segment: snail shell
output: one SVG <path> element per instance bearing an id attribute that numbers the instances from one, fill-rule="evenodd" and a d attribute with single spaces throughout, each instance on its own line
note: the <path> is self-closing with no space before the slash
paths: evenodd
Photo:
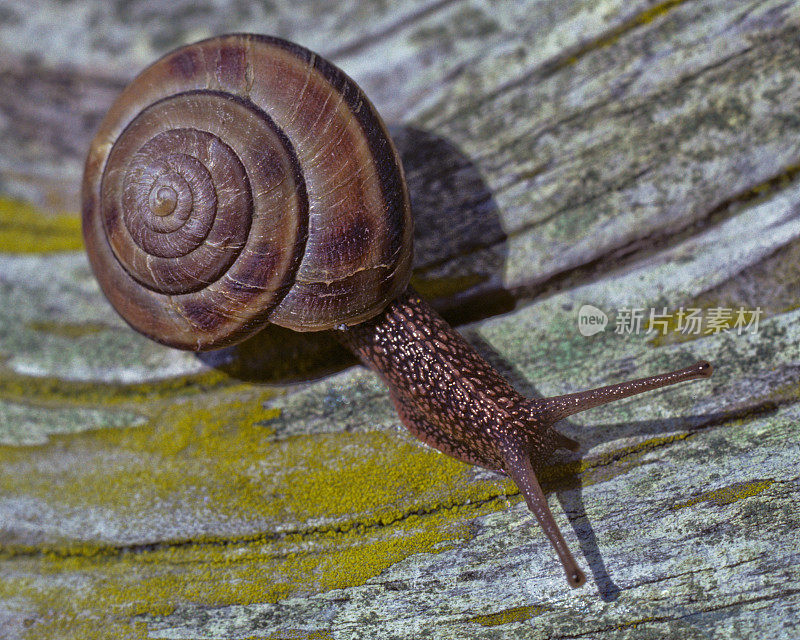
<path id="1" fill-rule="evenodd" d="M 354 81 L 329 62 L 298 45 L 272 37 L 236 34 L 206 40 L 171 52 L 141 73 L 112 106 L 93 142 L 86 163 L 83 187 L 83 230 L 90 261 L 106 297 L 133 328 L 155 340 L 179 348 L 200 350 L 219 347 L 245 339 L 269 321 L 302 332 L 358 323 L 377 314 L 407 286 L 410 275 L 412 225 L 408 195 L 398 155 L 377 112 Z"/>

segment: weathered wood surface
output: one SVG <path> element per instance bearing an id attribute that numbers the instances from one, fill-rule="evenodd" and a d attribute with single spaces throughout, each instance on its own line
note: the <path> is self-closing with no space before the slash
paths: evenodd
<path id="1" fill-rule="evenodd" d="M 800 2 L 583 1 L 487 3 L 451 0 L 387 3 L 173 3 L 5 0 L 0 6 L 0 632 L 2 638 L 477 638 L 501 635 L 519 638 L 794 638 L 800 633 L 798 478 L 800 373 Z M 579 455 L 555 458 L 544 479 L 555 515 L 591 580 L 582 590 L 568 590 L 554 556 L 510 481 L 442 457 L 404 432 L 379 382 L 322 337 L 269 332 L 244 346 L 200 358 L 154 345 L 130 332 L 103 300 L 81 253 L 76 211 L 82 159 L 92 130 L 120 87 L 155 56 L 182 42 L 235 29 L 287 36 L 329 56 L 360 82 L 392 127 L 406 163 L 417 223 L 415 284 L 455 321 L 474 344 L 529 395 L 568 392 L 707 359 L 716 365 L 715 377 L 585 413 L 562 428 L 583 443 Z M 757 333 L 616 335 L 613 320 L 625 308 L 763 309 Z M 585 303 L 612 313 L 610 328 L 588 339 L 577 331 L 577 311 Z"/>

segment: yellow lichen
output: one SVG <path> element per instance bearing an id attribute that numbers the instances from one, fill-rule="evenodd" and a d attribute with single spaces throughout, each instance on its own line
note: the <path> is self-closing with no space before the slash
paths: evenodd
<path id="1" fill-rule="evenodd" d="M 516 622 L 521 622 L 543 613 L 549 610 L 547 607 L 534 605 L 516 607 L 507 609 L 496 613 L 480 615 L 471 618 L 467 621 L 476 623 L 488 627 L 498 626 Z"/>
<path id="2" fill-rule="evenodd" d="M 541 470 L 539 478 L 545 491 L 555 490 L 569 484 L 580 475 L 580 486 L 586 486 L 607 480 L 624 473 L 634 466 L 649 452 L 690 437 L 691 433 L 680 433 L 667 436 L 657 436 L 586 459 L 548 466 Z"/>
<path id="3" fill-rule="evenodd" d="M 127 527 L 144 543 L 124 546 L 57 538 L 38 545 L 3 544 L 1 551 L 6 570 L 0 582 L 0 593 L 14 593 L 36 612 L 25 632 L 27 638 L 146 637 L 147 627 L 138 616 L 164 616 L 183 604 L 219 605 L 274 601 L 292 594 L 315 592 L 359 584 L 413 553 L 443 551 L 469 535 L 466 523 L 473 516 L 503 507 L 491 500 L 498 488 L 470 486 L 467 466 L 440 456 L 388 433 L 348 433 L 278 437 L 269 425 L 279 412 L 263 405 L 274 393 L 254 387 L 232 391 L 224 387 L 211 391 L 198 407 L 191 397 L 155 401 L 142 411 L 153 416 L 144 428 L 110 429 L 53 437 L 52 443 L 34 448 L 0 447 L 0 492 L 45 504 L 66 519 L 80 513 L 109 515 L 109 530 Z M 179 535 L 181 523 L 194 515 L 215 533 Z M 176 538 L 154 538 L 146 532 L 175 518 Z"/>
<path id="4" fill-rule="evenodd" d="M 623 36 L 634 29 L 648 24 L 665 15 L 678 6 L 683 4 L 686 0 L 665 0 L 640 13 L 636 14 L 609 31 L 581 46 L 562 62 L 558 67 L 563 68 L 575 64 L 588 53 L 612 46 Z"/>
<path id="5" fill-rule="evenodd" d="M 472 482 L 470 468 L 388 431 L 300 434 L 282 433 L 278 409 L 268 407 L 274 390 L 212 377 L 206 386 L 185 380 L 140 386 L 112 385 L 102 390 L 68 389 L 55 380 L 35 388 L 40 400 L 60 403 L 85 401 L 84 392 L 95 402 L 134 407 L 149 419 L 146 425 L 52 436 L 48 444 L 32 447 L 0 447 L 0 493 L 12 500 L 18 497 L 42 506 L 53 527 L 43 541 L 34 544 L 8 537 L 0 547 L 3 568 L 0 597 L 12 597 L 29 612 L 23 637 L 30 639 L 148 637 L 149 623 L 185 605 L 218 606 L 277 601 L 285 597 L 359 585 L 413 554 L 441 552 L 470 538 L 469 523 L 476 516 L 505 508 L 505 496 L 517 493 L 511 481 Z M 689 435 L 654 438 L 590 460 L 551 467 L 543 475 L 546 486 L 556 486 L 581 473 L 583 483 L 598 481 L 607 470 L 627 468 L 646 452 Z M 474 619 L 479 624 L 501 624 L 536 611 L 526 608 Z M 105 520 L 81 536 L 59 522 L 74 522 L 84 517 Z M 130 543 L 111 543 L 121 535 Z"/>
<path id="6" fill-rule="evenodd" d="M 426 278 L 424 275 L 418 274 L 412 275 L 411 284 L 424 298 L 431 300 L 438 298 L 448 298 L 478 285 L 487 280 L 486 275 L 474 274 L 466 274 L 457 276 L 447 277 Z"/>
<path id="7" fill-rule="evenodd" d="M 674 510 L 692 506 L 704 502 L 708 502 L 718 506 L 722 506 L 736 502 L 742 499 L 751 497 L 759 494 L 773 484 L 774 480 L 770 479 L 764 479 L 730 485 L 719 489 L 706 492 L 692 498 L 685 502 L 679 503 L 670 507 Z"/>
<path id="8" fill-rule="evenodd" d="M 225 388 L 233 390 L 247 386 L 218 370 L 211 370 L 200 373 L 141 383 L 132 383 L 65 380 L 57 377 L 21 375 L 7 370 L 0 369 L 0 398 L 11 400 L 21 400 L 43 404 L 100 405 L 136 404 L 138 408 L 145 408 L 141 403 L 151 403 L 156 400 L 172 400 L 182 397 L 209 393 L 215 390 Z"/>
<path id="9" fill-rule="evenodd" d="M 44 333 L 72 339 L 78 338 L 103 332 L 113 330 L 110 326 L 100 323 L 87 322 L 83 323 L 53 322 L 51 321 L 34 321 L 26 324 L 26 327 L 32 331 Z"/>
<path id="10" fill-rule="evenodd" d="M 13 253 L 45 253 L 63 251 L 77 251 L 83 248 L 80 217 L 74 214 L 47 214 L 27 203 L 6 198 L 0 198 L 0 252 Z"/>

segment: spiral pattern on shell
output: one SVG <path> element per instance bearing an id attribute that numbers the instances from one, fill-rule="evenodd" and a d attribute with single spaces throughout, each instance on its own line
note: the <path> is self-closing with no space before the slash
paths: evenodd
<path id="1" fill-rule="evenodd" d="M 105 118 L 88 154 L 83 185 L 83 230 L 90 261 L 104 293 L 129 324 L 152 339 L 184 349 L 209 349 L 240 341 L 271 321 L 296 330 L 317 330 L 358 323 L 378 313 L 408 285 L 412 252 L 410 206 L 399 160 L 381 119 L 357 85 L 334 65 L 300 46 L 272 37 L 236 34 L 214 38 L 178 49 L 150 66 L 122 93 Z"/>

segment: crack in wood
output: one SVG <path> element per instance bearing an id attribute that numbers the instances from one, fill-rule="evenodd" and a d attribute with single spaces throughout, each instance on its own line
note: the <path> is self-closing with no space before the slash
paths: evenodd
<path id="1" fill-rule="evenodd" d="M 785 601 L 790 597 L 800 593 L 800 589 L 790 589 L 751 598 L 741 598 L 734 601 L 700 608 L 693 611 L 673 616 L 666 615 L 646 616 L 614 625 L 608 625 L 577 634 L 562 634 L 548 636 L 548 640 L 571 640 L 631 628 L 650 623 L 667 623 L 694 617 L 732 607 L 740 606 L 773 600 Z"/>
<path id="2" fill-rule="evenodd" d="M 625 269 L 632 264 L 676 246 L 692 237 L 709 230 L 736 216 L 744 207 L 762 199 L 766 200 L 783 190 L 800 175 L 800 164 L 793 164 L 782 168 L 779 172 L 760 182 L 723 200 L 698 219 L 671 227 L 664 227 L 654 233 L 643 235 L 583 263 L 553 274 L 541 282 L 528 284 L 513 288 L 510 292 L 513 297 L 527 301 L 544 299 L 561 291 L 591 284 Z"/>
<path id="3" fill-rule="evenodd" d="M 443 120 L 437 123 L 440 127 L 456 119 L 465 113 L 469 113 L 479 110 L 508 91 L 533 83 L 545 80 L 567 67 L 575 64 L 589 54 L 612 45 L 624 36 L 648 24 L 657 17 L 663 17 L 687 0 L 666 0 L 633 16 L 619 25 L 599 34 L 592 39 L 563 50 L 557 54 L 537 64 L 514 79 L 499 85 L 493 90 L 453 111 Z"/>
<path id="4" fill-rule="evenodd" d="M 350 42 L 328 53 L 329 57 L 335 59 L 353 55 L 379 42 L 384 38 L 391 35 L 395 35 L 400 31 L 452 5 L 462 2 L 464 0 L 439 0 L 429 5 L 412 12 L 396 20 L 373 32 L 362 35 Z"/>

